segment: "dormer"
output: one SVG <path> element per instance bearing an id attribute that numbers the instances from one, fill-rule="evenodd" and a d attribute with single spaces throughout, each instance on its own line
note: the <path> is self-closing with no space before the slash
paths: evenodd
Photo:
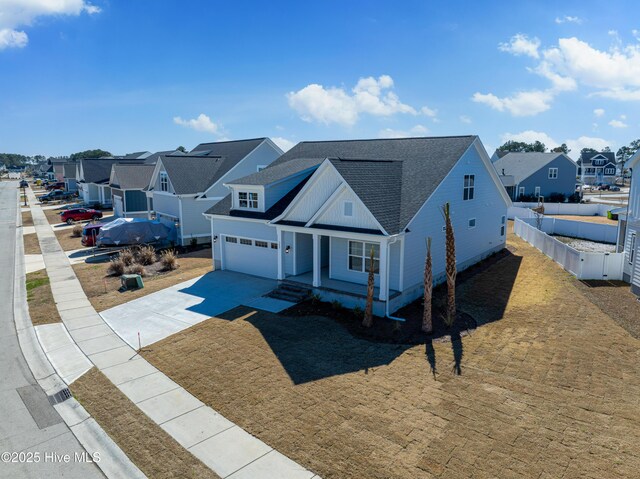
<path id="1" fill-rule="evenodd" d="M 607 161 L 608 161 L 606 157 L 600 154 L 598 154 L 591 158 L 592 164 L 594 166 L 604 166 Z"/>
<path id="2" fill-rule="evenodd" d="M 264 187 L 257 185 L 233 185 L 229 186 L 232 192 L 231 196 L 232 200 L 232 209 L 237 210 L 255 212 L 265 212 L 265 200 Z"/>

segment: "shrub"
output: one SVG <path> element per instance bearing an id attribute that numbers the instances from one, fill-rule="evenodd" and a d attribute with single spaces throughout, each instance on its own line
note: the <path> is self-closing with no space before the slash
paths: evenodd
<path id="1" fill-rule="evenodd" d="M 553 203 L 561 203 L 565 201 L 566 196 L 562 193 L 551 193 L 548 197 L 548 202 Z"/>
<path id="2" fill-rule="evenodd" d="M 163 267 L 163 270 L 168 271 L 174 270 L 178 267 L 177 256 L 174 250 L 166 250 L 162 252 L 160 261 Z"/>
<path id="3" fill-rule="evenodd" d="M 133 264 L 134 262 L 134 255 L 131 249 L 127 248 L 120 251 L 118 257 L 121 260 L 125 266 L 129 266 Z"/>
<path id="4" fill-rule="evenodd" d="M 126 269 L 127 274 L 137 274 L 143 277 L 147 276 L 146 275 L 146 271 L 145 267 L 141 264 L 133 264 Z"/>
<path id="5" fill-rule="evenodd" d="M 75 237 L 80 237 L 82 234 L 83 229 L 82 225 L 75 225 L 72 229 L 72 236 Z"/>
<path id="6" fill-rule="evenodd" d="M 151 265 L 157 261 L 157 256 L 154 248 L 150 246 L 143 246 L 138 250 L 136 255 L 137 261 L 140 265 Z"/>
<path id="7" fill-rule="evenodd" d="M 355 316 L 359 319 L 362 319 L 364 316 L 364 312 L 363 308 L 358 305 L 353 308 L 353 312 Z"/>
<path id="8" fill-rule="evenodd" d="M 319 294 L 312 294 L 311 297 L 311 303 L 315 305 L 320 303 L 321 302 L 321 298 Z"/>
<path id="9" fill-rule="evenodd" d="M 333 300 L 331 303 L 333 309 L 337 311 L 342 309 L 342 304 L 341 302 L 337 300 Z"/>
<path id="10" fill-rule="evenodd" d="M 112 258 L 108 270 L 108 274 L 115 276 L 119 276 L 125 273 L 126 266 L 119 256 L 118 257 Z"/>

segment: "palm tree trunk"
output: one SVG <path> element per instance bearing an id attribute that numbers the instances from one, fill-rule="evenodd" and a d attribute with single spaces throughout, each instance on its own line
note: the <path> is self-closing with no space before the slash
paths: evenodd
<path id="1" fill-rule="evenodd" d="M 446 322 L 448 326 L 451 326 L 455 320 L 456 316 L 456 299 L 455 295 L 456 269 L 455 238 L 453 228 L 451 223 L 450 208 L 449 203 L 445 203 L 443 209 L 445 218 L 446 240 L 446 268 L 447 288 L 448 292 L 447 297 L 448 300 Z"/>
<path id="2" fill-rule="evenodd" d="M 372 311 L 373 305 L 375 280 L 374 275 L 374 250 L 372 246 L 370 256 L 368 278 L 367 297 L 364 317 L 362 325 L 367 328 L 372 326 L 373 321 L 373 313 Z"/>
<path id="3" fill-rule="evenodd" d="M 431 248 L 431 243 L 432 237 L 427 237 L 427 245 L 424 275 L 424 306 L 422 327 L 422 331 L 426 333 L 431 333 L 433 328 L 432 321 L 432 302 L 433 280 Z"/>

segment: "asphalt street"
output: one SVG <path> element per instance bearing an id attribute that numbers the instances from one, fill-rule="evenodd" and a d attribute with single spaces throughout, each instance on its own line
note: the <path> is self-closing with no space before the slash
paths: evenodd
<path id="1" fill-rule="evenodd" d="M 104 478 L 99 468 L 83 456 L 86 452 L 52 406 L 44 392 L 33 377 L 20 348 L 14 322 L 14 308 L 21 306 L 14 304 L 17 200 L 17 182 L 1 181 L 0 186 L 0 281 L 0 478 L 44 478 L 48 477 L 81 478 Z"/>

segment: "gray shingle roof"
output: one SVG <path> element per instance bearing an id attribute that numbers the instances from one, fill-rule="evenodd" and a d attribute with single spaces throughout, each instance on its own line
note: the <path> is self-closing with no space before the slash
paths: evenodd
<path id="1" fill-rule="evenodd" d="M 584 152 L 586 153 L 581 153 L 581 155 L 577 162 L 578 165 L 580 165 L 584 162 L 586 165 L 590 165 L 592 162 L 592 158 L 598 155 L 603 155 L 609 162 L 616 163 L 615 152 Z"/>
<path id="2" fill-rule="evenodd" d="M 499 176 L 506 175 L 513 176 L 516 184 L 527 178 L 560 156 L 564 156 L 568 161 L 574 162 L 569 157 L 562 153 L 547 153 L 529 152 L 523 153 L 515 152 L 511 152 L 492 163 L 493 164 Z"/>
<path id="3" fill-rule="evenodd" d="M 109 186 L 125 190 L 135 189 L 136 190 L 141 190 L 145 188 L 149 185 L 152 175 L 155 169 L 155 165 L 151 164 L 114 164 L 113 167 L 116 181 Z"/>
<path id="4" fill-rule="evenodd" d="M 142 164 L 141 160 L 129 160 L 113 158 L 102 158 L 100 159 L 83 159 L 81 160 L 85 183 L 105 183 L 109 181 L 111 172 L 112 165 L 117 163 Z"/>
<path id="5" fill-rule="evenodd" d="M 166 156 L 170 155 L 175 156 L 184 155 L 184 153 L 180 151 L 174 150 L 168 150 L 166 151 L 162 151 L 156 152 L 145 158 L 144 161 L 145 164 L 153 164 L 157 163 L 157 160 L 162 156 Z"/>
<path id="6" fill-rule="evenodd" d="M 404 230 L 409 222 L 463 154 L 475 140 L 477 136 L 458 136 L 456 137 L 439 137 L 361 140 L 306 142 L 299 143 L 264 170 L 252 176 L 270 175 L 269 171 L 280 167 L 291 161 L 313 158 L 328 158 L 386 231 L 390 234 L 395 234 Z M 220 202 L 206 212 L 212 214 L 230 215 L 230 203 Z"/>
<path id="7" fill-rule="evenodd" d="M 187 155 L 177 156 L 162 156 L 161 159 L 176 194 L 197 194 L 205 191 L 248 155 L 252 151 L 263 142 L 265 138 L 256 139 L 200 144 Z"/>
<path id="8" fill-rule="evenodd" d="M 260 171 L 244 177 L 228 182 L 228 184 L 235 185 L 267 185 L 301 172 L 314 168 L 321 164 L 324 158 L 315 158 L 311 159 L 302 158 L 295 159 L 276 165 L 272 167 L 268 167 Z"/>
<path id="9" fill-rule="evenodd" d="M 76 162 L 69 162 L 64 164 L 64 170 L 63 174 L 65 178 L 75 178 L 76 176 L 76 166 L 77 166 Z"/>
<path id="10" fill-rule="evenodd" d="M 147 151 L 140 151 L 142 152 L 137 152 L 125 154 L 120 158 L 127 160 L 132 159 L 144 159 L 151 155 L 151 152 Z"/>

